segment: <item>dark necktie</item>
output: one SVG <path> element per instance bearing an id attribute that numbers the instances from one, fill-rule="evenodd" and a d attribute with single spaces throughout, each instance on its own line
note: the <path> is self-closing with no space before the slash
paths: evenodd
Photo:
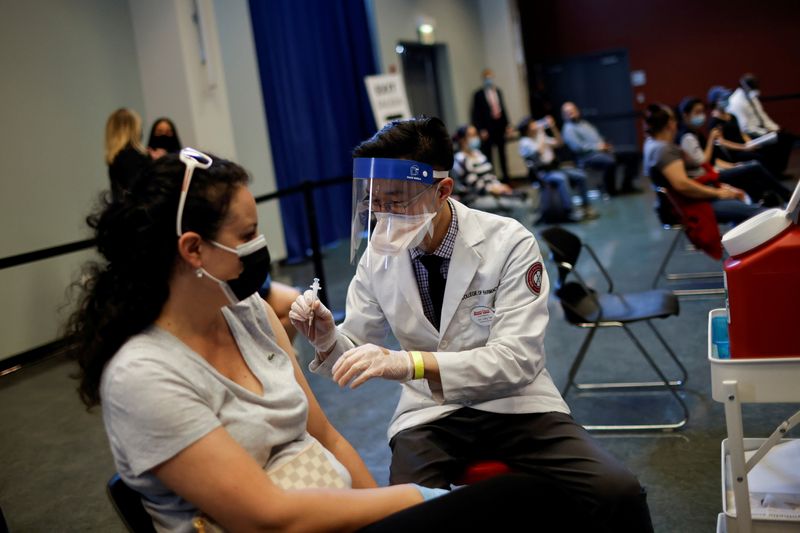
<path id="1" fill-rule="evenodd" d="M 432 323 L 437 330 L 439 329 L 445 285 L 446 281 L 441 272 L 441 268 L 444 258 L 436 255 L 422 255 L 419 258 L 428 273 L 428 291 L 432 301 L 434 313 L 433 311 Z"/>

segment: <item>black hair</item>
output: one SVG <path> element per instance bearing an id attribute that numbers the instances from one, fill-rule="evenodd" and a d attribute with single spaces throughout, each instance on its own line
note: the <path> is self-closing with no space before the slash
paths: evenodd
<path id="1" fill-rule="evenodd" d="M 391 121 L 369 139 L 359 144 L 353 151 L 353 158 L 366 157 L 403 159 L 412 160 L 431 165 L 436 170 L 449 170 L 453 167 L 454 153 L 451 139 L 444 122 L 440 118 L 424 116 L 408 119 Z"/>
<path id="2" fill-rule="evenodd" d="M 525 137 L 528 135 L 528 131 L 530 124 L 533 120 L 531 116 L 526 116 L 518 122 L 517 127 L 520 137 Z"/>
<path id="3" fill-rule="evenodd" d="M 173 132 L 174 137 L 174 145 L 179 151 L 182 146 L 180 139 L 178 135 L 177 129 L 173 121 L 167 117 L 159 117 L 153 122 L 148 139 L 148 147 L 153 148 L 158 148 L 158 146 L 154 146 L 154 140 L 155 132 L 157 125 L 161 122 L 167 122 L 170 126 Z"/>
<path id="4" fill-rule="evenodd" d="M 466 138 L 468 129 L 472 125 L 468 124 L 465 124 L 458 127 L 454 134 L 452 138 L 455 144 L 459 143 Z"/>
<path id="5" fill-rule="evenodd" d="M 647 106 L 644 113 L 645 122 L 646 126 L 645 130 L 647 134 L 654 135 L 663 130 L 667 125 L 670 119 L 674 118 L 674 114 L 668 106 L 659 103 L 655 103 Z"/>
<path id="6" fill-rule="evenodd" d="M 695 96 L 687 96 L 681 100 L 678 106 L 678 110 L 681 116 L 681 117 L 686 114 L 689 114 L 694 107 L 698 104 L 705 105 L 702 99 Z"/>
<path id="7" fill-rule="evenodd" d="M 755 90 L 759 88 L 759 83 L 758 79 L 754 74 L 750 73 L 745 73 L 740 79 L 740 85 L 746 90 Z"/>
<path id="8" fill-rule="evenodd" d="M 178 259 L 175 224 L 181 186 L 185 167 L 177 155 L 167 155 L 156 161 L 146 169 L 128 193 L 119 198 L 102 197 L 98 210 L 87 218 L 87 223 L 94 231 L 97 249 L 105 261 L 88 263 L 84 269 L 84 282 L 75 282 L 72 287 L 79 291 L 78 306 L 66 325 L 66 337 L 70 342 L 79 365 L 79 395 L 88 408 L 100 403 L 99 387 L 104 366 L 126 341 L 153 323 L 159 315 L 169 295 L 169 282 Z M 245 170 L 236 164 L 211 156 L 214 162 L 209 169 L 195 169 L 186 200 L 182 223 L 183 231 L 194 231 L 205 239 L 213 239 L 221 226 L 236 188 L 247 183 L 249 178 Z"/>

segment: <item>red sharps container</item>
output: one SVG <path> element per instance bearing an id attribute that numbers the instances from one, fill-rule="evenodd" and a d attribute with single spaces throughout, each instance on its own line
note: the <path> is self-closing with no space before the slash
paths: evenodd
<path id="1" fill-rule="evenodd" d="M 771 209 L 749 219 L 724 235 L 722 242 L 730 256 L 724 264 L 729 326 L 730 352 L 732 358 L 755 358 L 800 357 L 800 227 L 797 223 L 800 182 L 786 209 Z"/>

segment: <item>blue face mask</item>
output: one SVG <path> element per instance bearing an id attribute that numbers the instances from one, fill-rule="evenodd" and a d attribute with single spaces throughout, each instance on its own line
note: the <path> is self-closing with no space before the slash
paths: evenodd
<path id="1" fill-rule="evenodd" d="M 689 124 L 696 128 L 702 127 L 706 123 L 706 118 L 705 114 L 700 114 L 698 115 L 694 115 L 690 117 Z"/>
<path id="2" fill-rule="evenodd" d="M 491 77 L 485 77 L 483 81 L 484 86 L 488 88 L 493 86 L 493 78 Z"/>
<path id="3" fill-rule="evenodd" d="M 476 150 L 480 149 L 481 143 L 480 138 L 478 137 L 472 137 L 467 141 L 468 147 L 472 150 Z"/>

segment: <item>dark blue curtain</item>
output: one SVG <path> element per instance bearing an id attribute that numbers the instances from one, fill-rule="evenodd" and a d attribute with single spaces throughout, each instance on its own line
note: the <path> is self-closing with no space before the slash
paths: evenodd
<path id="1" fill-rule="evenodd" d="M 364 0 L 250 0 L 250 9 L 264 101 L 278 188 L 283 189 L 303 182 L 352 175 L 352 148 L 375 132 L 375 126 L 363 80 L 364 76 L 376 73 L 376 68 Z M 351 201 L 351 188 L 349 184 L 324 188 L 315 192 L 316 213 L 322 244 L 328 244 L 349 236 Z M 305 258 L 310 248 L 307 218 L 301 196 L 293 195 L 280 200 L 289 260 Z"/>

